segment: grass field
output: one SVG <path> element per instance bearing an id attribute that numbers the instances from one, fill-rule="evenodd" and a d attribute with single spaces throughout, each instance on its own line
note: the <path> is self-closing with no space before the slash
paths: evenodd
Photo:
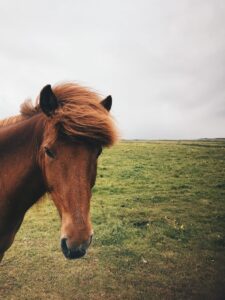
<path id="1" fill-rule="evenodd" d="M 0 299 L 104 299 L 225 299 L 225 140 L 211 141 L 200 141 L 122 142 L 110 150 L 104 150 L 99 162 L 98 176 L 92 202 L 92 218 L 95 234 L 95 238 L 87 256 L 79 260 L 69 261 L 64 258 L 59 246 L 59 219 L 56 211 L 50 200 L 46 199 L 43 203 L 36 205 L 29 211 L 13 245 L 7 253 L 0 267 Z"/>

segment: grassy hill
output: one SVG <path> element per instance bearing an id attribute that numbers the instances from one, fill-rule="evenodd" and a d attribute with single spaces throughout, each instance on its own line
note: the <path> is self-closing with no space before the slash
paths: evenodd
<path id="1" fill-rule="evenodd" d="M 142 141 L 122 142 L 110 150 L 105 150 L 99 161 L 98 176 L 92 202 L 92 218 L 95 234 L 95 238 L 87 256 L 77 261 L 67 261 L 62 255 L 59 245 L 59 219 L 55 208 L 49 198 L 35 206 L 29 211 L 12 247 L 7 253 L 0 267 L 0 299 L 112 299 L 223 299 L 225 292 L 225 140 L 199 140 L 195 141 Z"/>

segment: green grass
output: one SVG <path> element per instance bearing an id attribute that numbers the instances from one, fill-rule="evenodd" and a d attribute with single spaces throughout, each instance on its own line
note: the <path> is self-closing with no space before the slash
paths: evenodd
<path id="1" fill-rule="evenodd" d="M 7 253 L 0 267 L 0 299 L 137 299 L 224 299 L 225 291 L 225 140 L 218 141 L 130 142 L 122 142 L 110 150 L 105 150 L 99 161 L 98 176 L 92 202 L 92 218 L 95 234 L 94 241 L 87 256 L 79 260 L 67 261 L 62 255 L 59 245 L 59 218 L 53 205 L 49 199 L 33 207 L 27 215 L 13 245 Z"/>

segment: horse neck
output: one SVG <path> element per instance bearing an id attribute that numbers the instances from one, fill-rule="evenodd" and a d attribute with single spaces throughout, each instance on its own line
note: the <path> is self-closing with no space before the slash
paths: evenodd
<path id="1" fill-rule="evenodd" d="M 0 174 L 0 218 L 4 212 L 7 217 L 12 214 L 20 216 L 24 215 L 27 209 L 39 199 L 46 191 L 41 170 L 38 163 L 38 156 L 39 150 L 42 140 L 44 128 L 43 119 L 41 115 L 36 115 L 31 118 L 21 121 L 15 124 L 0 128 L 0 167 L 1 165 Z"/>

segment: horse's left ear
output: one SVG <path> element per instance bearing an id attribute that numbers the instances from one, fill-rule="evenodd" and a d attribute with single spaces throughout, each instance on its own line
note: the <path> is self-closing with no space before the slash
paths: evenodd
<path id="1" fill-rule="evenodd" d="M 103 100 L 101 101 L 101 105 L 108 111 L 110 111 L 112 104 L 112 98 L 110 94 L 109 96 L 108 96 Z"/>
<path id="2" fill-rule="evenodd" d="M 52 90 L 51 85 L 47 85 L 41 90 L 40 95 L 40 106 L 43 112 L 48 116 L 49 116 L 53 115 L 55 111 L 58 107 L 58 101 L 55 95 Z"/>

